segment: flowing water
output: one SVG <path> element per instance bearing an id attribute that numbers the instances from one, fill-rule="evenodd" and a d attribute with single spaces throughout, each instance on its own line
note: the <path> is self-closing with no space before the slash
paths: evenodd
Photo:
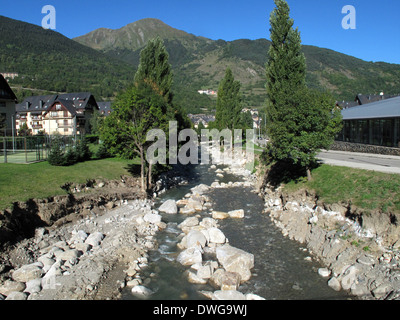
<path id="1" fill-rule="evenodd" d="M 327 285 L 327 281 L 318 275 L 317 271 L 321 266 L 316 262 L 307 260 L 308 254 L 301 245 L 284 237 L 278 228 L 272 223 L 267 215 L 262 213 L 263 209 L 263 200 L 249 188 L 241 187 L 234 188 L 214 189 L 208 194 L 213 201 L 213 209 L 219 211 L 227 211 L 239 209 L 245 209 L 245 219 L 226 219 L 219 222 L 220 228 L 228 238 L 231 245 L 253 254 L 255 259 L 255 266 L 252 270 L 252 276 L 250 280 L 240 286 L 239 291 L 243 293 L 253 293 L 261 296 L 268 300 L 317 300 L 349 299 L 348 295 L 343 292 L 336 292 Z M 167 223 L 167 228 L 158 234 L 158 249 L 149 253 L 149 265 L 141 274 L 145 286 L 151 289 L 155 293 L 149 297 L 155 300 L 171 300 L 188 299 L 195 300 L 206 299 L 197 291 L 202 290 L 215 291 L 210 286 L 190 284 L 184 273 L 187 268 L 181 265 L 175 260 L 180 251 L 177 247 L 181 230 L 176 226 L 188 216 L 179 215 L 163 215 L 163 221 Z M 156 209 L 164 201 L 168 199 L 180 200 L 189 192 L 191 188 L 201 183 L 209 185 L 216 180 L 215 170 L 210 170 L 208 165 L 194 166 L 188 179 L 189 183 L 169 190 L 157 200 Z M 235 176 L 224 173 L 224 177 L 219 182 L 242 181 L 240 177 Z M 129 300 L 137 299 L 127 287 L 122 293 L 122 299 Z M 200 214 L 204 217 L 211 215 L 206 211 Z"/>

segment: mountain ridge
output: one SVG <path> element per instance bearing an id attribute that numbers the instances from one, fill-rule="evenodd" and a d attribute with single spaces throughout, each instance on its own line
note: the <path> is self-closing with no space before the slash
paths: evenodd
<path id="1" fill-rule="evenodd" d="M 0 72 L 17 72 L 21 76 L 9 81 L 13 87 L 30 88 L 36 91 L 22 89 L 15 92 L 20 100 L 31 94 L 38 94 L 36 90 L 62 92 L 90 91 L 100 100 L 113 100 L 116 94 L 131 84 L 138 64 L 141 50 L 148 40 L 156 36 L 163 38 L 173 66 L 175 102 L 186 108 L 188 113 L 212 112 L 215 107 L 215 99 L 197 92 L 201 89 L 217 89 L 227 67 L 231 68 L 235 77 L 242 85 L 243 107 L 262 108 L 265 104 L 266 93 L 265 86 L 265 65 L 270 41 L 266 39 L 240 39 L 232 41 L 214 40 L 188 33 L 171 27 L 157 19 L 143 19 L 116 30 L 102 28 L 97 32 L 91 31 L 92 36 L 70 39 L 57 32 L 45 30 L 39 26 L 1 16 L 0 17 Z M 332 92 L 338 100 L 352 100 L 359 93 L 371 94 L 383 91 L 387 94 L 399 94 L 400 65 L 381 62 L 372 63 L 327 49 L 311 46 L 302 46 L 307 62 L 307 84 L 311 87 Z M 109 32 L 118 30 L 110 40 Z"/>
<path id="2" fill-rule="evenodd" d="M 158 35 L 164 40 L 167 50 L 170 54 L 170 60 L 175 72 L 176 79 L 178 86 L 191 81 L 193 88 L 210 88 L 217 89 L 219 82 L 222 78 L 226 67 L 231 67 L 234 75 L 242 84 L 244 97 L 248 104 L 261 106 L 265 99 L 265 65 L 270 41 L 263 38 L 254 40 L 244 39 L 239 39 L 231 41 L 219 40 L 213 40 L 203 37 L 194 35 L 172 27 L 158 19 L 146 18 L 129 24 L 124 27 L 113 30 L 113 46 L 105 38 L 95 38 L 96 30 L 91 33 L 72 39 L 109 55 L 137 66 L 139 59 L 140 51 L 148 40 Z M 312 45 L 303 45 L 303 51 L 306 57 L 307 65 L 307 84 L 311 87 L 332 92 L 338 100 L 353 99 L 359 93 L 375 93 L 383 91 L 394 94 L 400 93 L 400 65 L 383 62 L 368 62 L 361 59 L 326 48 L 322 48 Z M 142 41 L 136 41 L 140 37 Z"/>

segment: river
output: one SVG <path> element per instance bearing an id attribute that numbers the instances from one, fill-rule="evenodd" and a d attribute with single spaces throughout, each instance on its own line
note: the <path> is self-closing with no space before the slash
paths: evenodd
<path id="1" fill-rule="evenodd" d="M 309 259 L 309 255 L 304 246 L 284 237 L 281 232 L 262 211 L 264 206 L 261 198 L 249 188 L 243 187 L 213 189 L 208 194 L 213 201 L 213 209 L 219 211 L 227 211 L 239 209 L 245 209 L 245 219 L 227 219 L 219 221 L 220 229 L 224 232 L 232 246 L 239 248 L 254 255 L 255 261 L 251 279 L 240 286 L 239 291 L 243 293 L 254 293 L 268 300 L 343 300 L 351 298 L 344 292 L 337 292 L 327 285 L 327 280 L 318 275 L 317 269 L 323 266 L 317 262 Z M 167 228 L 158 234 L 158 249 L 149 253 L 149 266 L 140 273 L 143 280 L 143 284 L 154 292 L 148 299 L 161 300 L 178 300 L 182 299 L 195 300 L 206 299 L 198 290 L 215 291 L 208 285 L 192 284 L 188 282 L 184 272 L 187 268 L 175 261 L 180 251 L 177 247 L 181 230 L 176 226 L 188 217 L 182 214 L 172 215 L 164 214 L 163 221 L 167 223 Z M 156 200 L 156 208 L 167 199 L 180 200 L 189 192 L 191 188 L 199 184 L 209 185 L 216 180 L 215 170 L 210 170 L 210 165 L 198 165 L 193 167 L 187 179 L 189 183 L 170 189 Z M 219 178 L 219 182 L 243 181 L 241 177 L 224 173 L 224 178 Z M 122 292 L 122 300 L 137 300 L 138 298 L 131 293 L 129 288 L 125 288 Z M 209 211 L 200 212 L 202 217 L 209 216 Z M 223 170 L 224 166 L 216 166 Z"/>

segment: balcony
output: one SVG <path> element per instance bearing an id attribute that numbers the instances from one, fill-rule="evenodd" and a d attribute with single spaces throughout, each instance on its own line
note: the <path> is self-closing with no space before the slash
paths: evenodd
<path id="1" fill-rule="evenodd" d="M 60 128 L 73 128 L 73 125 L 71 124 L 57 124 L 57 127 Z"/>

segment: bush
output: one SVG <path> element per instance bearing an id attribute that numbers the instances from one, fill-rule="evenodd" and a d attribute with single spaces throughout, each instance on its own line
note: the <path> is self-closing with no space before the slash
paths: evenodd
<path id="1" fill-rule="evenodd" d="M 76 162 L 81 162 L 85 161 L 90 160 L 92 156 L 92 152 L 89 149 L 89 147 L 86 139 L 82 139 L 76 142 L 75 150 L 76 158 Z"/>
<path id="2" fill-rule="evenodd" d="M 89 149 L 88 145 L 85 139 L 83 139 L 76 141 L 75 146 L 70 148 L 65 152 L 62 147 L 62 142 L 60 137 L 58 137 L 53 140 L 52 144 L 48 158 L 49 163 L 54 166 L 69 166 L 74 164 L 78 162 L 83 162 L 91 159 L 93 153 Z"/>
<path id="3" fill-rule="evenodd" d="M 52 143 L 52 144 L 48 157 L 48 161 L 51 165 L 56 166 L 63 166 L 65 161 L 64 154 L 64 153 L 61 147 L 61 142 L 59 138 L 56 138 Z"/>
<path id="4" fill-rule="evenodd" d="M 95 155 L 96 158 L 99 159 L 103 159 L 111 157 L 111 155 L 108 151 L 107 146 L 106 148 L 105 144 L 101 144 Z"/>

